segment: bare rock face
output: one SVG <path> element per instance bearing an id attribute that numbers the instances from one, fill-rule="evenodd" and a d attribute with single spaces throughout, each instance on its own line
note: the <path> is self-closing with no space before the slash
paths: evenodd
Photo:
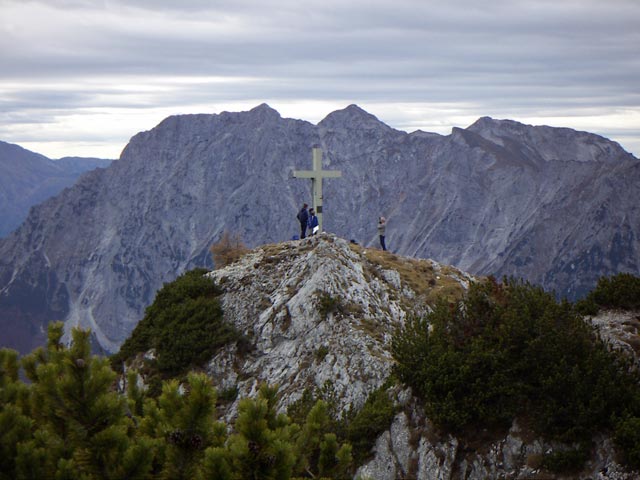
<path id="1" fill-rule="evenodd" d="M 329 383 L 337 396 L 339 410 L 361 407 L 371 391 L 381 386 L 390 374 L 392 361 L 389 348 L 394 327 L 403 323 L 407 315 L 424 315 L 439 293 L 448 291 L 462 293 L 468 286 L 471 277 L 467 274 L 429 260 L 402 261 L 414 274 L 404 273 L 404 278 L 392 267 L 397 260 L 394 255 L 353 245 L 333 235 L 321 234 L 311 238 L 258 248 L 233 265 L 211 272 L 211 277 L 224 289 L 223 304 L 226 319 L 247 335 L 253 346 L 251 351 L 240 355 L 232 345 L 210 361 L 208 371 L 221 390 L 237 386 L 240 397 L 253 395 L 262 382 L 279 385 L 283 405 L 288 405 L 300 398 L 306 388 L 321 388 Z"/>
<path id="2" fill-rule="evenodd" d="M 634 361 L 636 368 L 640 368 L 640 311 L 610 311 L 604 310 L 593 316 L 587 317 L 587 319 L 597 330 L 599 336 L 613 349 L 625 355 Z"/>
<path id="3" fill-rule="evenodd" d="M 610 438 L 600 437 L 595 440 L 594 456 L 588 461 L 583 470 L 568 477 L 546 471 L 540 467 L 542 457 L 559 449 L 567 449 L 566 445 L 553 444 L 534 437 L 516 422 L 504 438 L 477 442 L 472 448 L 454 437 L 439 435 L 421 414 L 419 407 L 412 405 L 416 409 L 409 414 L 402 412 L 396 416 L 389 430 L 383 433 L 376 441 L 373 458 L 359 468 L 355 477 L 391 480 L 410 478 L 418 480 L 447 479 L 484 480 L 490 478 L 521 479 L 543 478 L 548 479 L 561 479 L 565 478 L 609 480 L 631 480 L 637 478 L 638 472 L 630 471 L 617 463 L 613 443 Z M 426 426 L 419 425 L 426 422 Z"/>
<path id="4" fill-rule="evenodd" d="M 310 182 L 292 177 L 293 170 L 311 168 L 311 148 L 318 144 L 324 151 L 324 169 L 341 170 L 343 177 L 324 181 L 324 228 L 366 246 L 377 245 L 377 216 L 387 216 L 387 244 L 396 254 L 433 259 L 475 274 L 514 275 L 573 299 L 593 287 L 600 276 L 623 272 L 640 273 L 640 208 L 640 162 L 611 141 L 592 134 L 483 118 L 467 129 L 455 129 L 450 136 L 396 131 L 355 105 L 330 114 L 318 124 L 284 118 L 265 104 L 248 112 L 175 116 L 133 137 L 120 158 L 107 169 L 87 173 L 77 184 L 33 209 L 21 227 L 0 242 L 0 324 L 4 345 L 26 351 L 42 343 L 48 321 L 65 320 L 68 332 L 75 325 L 92 328 L 96 348 L 114 353 L 135 326 L 163 283 L 196 266 L 211 266 L 208 249 L 227 230 L 238 233 L 250 247 L 291 239 L 298 231 L 295 215 L 301 203 L 310 201 Z"/>

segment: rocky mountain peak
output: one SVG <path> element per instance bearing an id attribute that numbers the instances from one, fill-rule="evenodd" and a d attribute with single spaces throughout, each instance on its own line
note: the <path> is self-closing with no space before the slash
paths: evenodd
<path id="1" fill-rule="evenodd" d="M 7 235 L 21 224 L 25 219 L 30 208 L 61 192 L 64 188 L 69 187 L 84 173 L 99 167 L 106 167 L 110 164 L 111 160 L 92 158 L 68 157 L 57 160 L 53 160 L 42 155 L 25 149 L 17 145 L 0 141 L 0 237 Z"/>
<path id="2" fill-rule="evenodd" d="M 319 126 L 331 129 L 339 129 L 344 128 L 348 129 L 369 130 L 381 129 L 382 130 L 393 130 L 376 117 L 355 104 L 351 104 L 345 108 L 331 113 L 320 122 Z"/>
<path id="3" fill-rule="evenodd" d="M 596 134 L 578 131 L 568 128 L 561 128 L 545 126 L 533 126 L 510 120 L 497 120 L 486 116 L 479 119 L 466 129 L 466 131 L 473 132 L 490 141 L 511 151 L 518 150 L 514 153 L 527 153 L 522 151 L 522 144 L 535 146 L 537 156 L 546 161 L 599 162 L 617 162 L 634 159 L 635 157 L 622 149 L 620 145 Z"/>
<path id="4" fill-rule="evenodd" d="M 249 111 L 248 113 L 259 118 L 263 120 L 269 120 L 273 121 L 282 118 L 278 111 L 277 111 L 264 102 Z"/>
<path id="5" fill-rule="evenodd" d="M 516 121 L 505 119 L 495 119 L 489 116 L 482 116 L 467 128 L 470 130 L 480 130 L 488 128 L 496 127 L 517 129 L 518 128 L 525 128 L 528 126 Z"/>
<path id="6" fill-rule="evenodd" d="M 222 390 L 236 385 L 242 395 L 250 395 L 262 381 L 278 384 L 283 394 L 282 403 L 285 407 L 298 399 L 306 388 L 321 388 L 329 382 L 335 391 L 341 409 L 361 407 L 370 392 L 380 386 L 389 374 L 392 362 L 389 351 L 392 331 L 410 315 L 425 315 L 439 297 L 460 298 L 473 277 L 467 273 L 431 260 L 406 258 L 376 249 L 362 247 L 331 234 L 323 233 L 306 239 L 262 246 L 257 248 L 232 265 L 211 272 L 210 276 L 222 287 L 225 318 L 255 341 L 255 348 L 240 366 L 235 360 L 235 345 L 220 353 L 209 363 L 209 372 Z"/>

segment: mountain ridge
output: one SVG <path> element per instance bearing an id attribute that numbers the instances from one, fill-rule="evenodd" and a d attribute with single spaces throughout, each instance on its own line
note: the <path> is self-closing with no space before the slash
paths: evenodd
<path id="1" fill-rule="evenodd" d="M 56 160 L 52 160 L 43 155 L 27 150 L 18 145 L 0 141 L 0 237 L 6 236 L 18 227 L 26 218 L 30 208 L 61 192 L 65 188 L 72 186 L 81 174 L 96 168 L 106 168 L 113 160 L 78 157 L 67 157 Z"/>
<path id="2" fill-rule="evenodd" d="M 454 129 L 451 135 L 411 134 L 394 130 L 354 105 L 326 117 L 332 121 L 317 124 L 284 118 L 265 104 L 248 111 L 168 117 L 154 129 L 134 135 L 119 160 L 106 169 L 92 172 L 58 196 L 34 208 L 27 219 L 10 237 L 0 240 L 0 323 L 5 329 L 21 329 L 22 351 L 30 350 L 34 337 L 42 341 L 47 321 L 65 318 L 68 332 L 75 325 L 91 327 L 104 351 L 115 351 L 140 318 L 160 286 L 191 267 L 212 265 L 208 249 L 227 230 L 239 233 L 249 246 L 286 241 L 298 232 L 295 214 L 303 201 L 310 201 L 310 182 L 292 177 L 293 169 L 309 169 L 312 145 L 323 148 L 324 167 L 342 171 L 342 177 L 324 182 L 325 229 L 370 247 L 377 244 L 376 219 L 381 215 L 388 217 L 387 243 L 392 250 L 407 256 L 432 258 L 475 274 L 516 275 L 572 298 L 591 289 L 599 276 L 625 271 L 638 272 L 640 213 L 633 200 L 640 197 L 640 162 L 628 153 L 615 161 L 603 160 L 592 152 L 620 152 L 599 136 L 581 149 L 571 147 L 568 152 L 589 152 L 591 162 L 553 160 L 564 156 L 563 144 L 550 154 L 556 130 L 542 130 L 525 138 L 548 135 L 541 146 L 509 140 L 494 142 L 471 130 Z M 351 127 L 352 115 L 365 122 L 363 126 Z"/>

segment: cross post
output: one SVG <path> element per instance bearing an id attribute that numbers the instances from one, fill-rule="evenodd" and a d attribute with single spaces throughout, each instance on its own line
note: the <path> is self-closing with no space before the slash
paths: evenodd
<path id="1" fill-rule="evenodd" d="M 323 199 L 322 186 L 322 178 L 337 178 L 342 176 L 341 171 L 322 170 L 322 150 L 314 146 L 312 155 L 313 165 L 313 170 L 294 171 L 292 175 L 296 178 L 312 178 L 312 205 L 318 218 L 319 232 L 323 231 L 322 201 Z"/>

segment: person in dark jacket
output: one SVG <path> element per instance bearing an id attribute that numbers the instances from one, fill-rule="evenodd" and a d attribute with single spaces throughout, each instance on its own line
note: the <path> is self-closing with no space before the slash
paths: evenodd
<path id="1" fill-rule="evenodd" d="M 317 228 L 319 224 L 318 219 L 313 208 L 312 207 L 309 211 L 308 227 L 312 236 L 316 234 L 317 232 Z"/>
<path id="2" fill-rule="evenodd" d="M 385 236 L 386 230 L 386 221 L 385 217 L 380 216 L 379 219 L 377 229 L 378 229 L 379 237 L 380 244 L 384 252 L 385 250 L 386 252 Z"/>
<path id="3" fill-rule="evenodd" d="M 308 205 L 305 202 L 297 215 L 297 219 L 298 219 L 300 223 L 301 231 L 300 239 L 304 239 L 306 235 L 306 231 L 308 223 L 309 218 L 309 214 L 307 210 Z"/>

